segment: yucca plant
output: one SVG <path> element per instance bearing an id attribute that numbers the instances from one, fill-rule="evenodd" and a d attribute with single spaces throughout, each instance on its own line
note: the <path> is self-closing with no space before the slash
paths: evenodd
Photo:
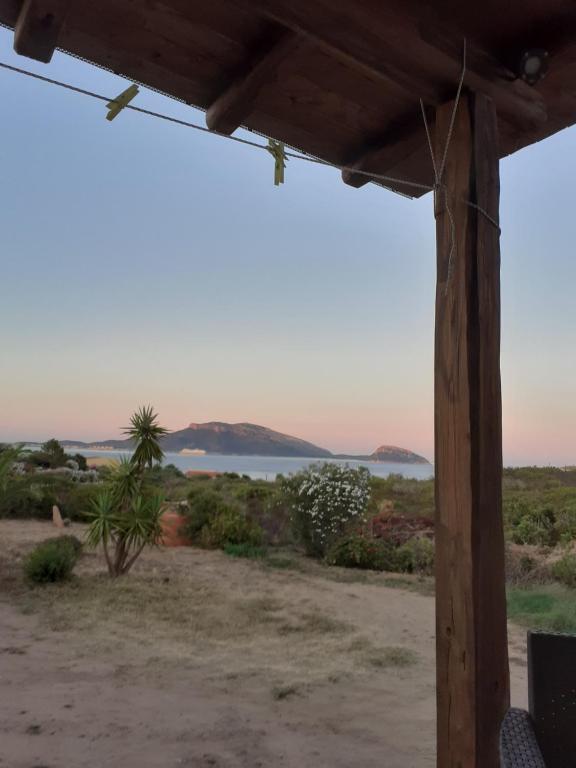
<path id="1" fill-rule="evenodd" d="M 140 468 L 151 467 L 156 463 L 161 462 L 164 455 L 159 443 L 160 439 L 169 432 L 157 423 L 157 416 L 151 406 L 142 406 L 131 416 L 130 426 L 124 429 L 124 433 L 130 436 L 135 445 L 134 453 L 131 461 Z"/>
<path id="2" fill-rule="evenodd" d="M 157 414 L 150 406 L 141 408 L 131 417 L 131 426 L 124 431 L 132 438 L 135 447 L 131 458 L 122 460 L 113 470 L 108 489 L 100 494 L 93 500 L 91 509 L 87 514 L 91 520 L 87 535 L 87 544 L 93 547 L 102 546 L 110 576 L 115 577 L 127 574 L 146 546 L 157 545 L 161 535 L 160 519 L 162 512 L 162 498 L 157 494 L 151 493 L 144 488 L 145 471 L 161 461 L 164 456 L 159 441 L 168 431 L 157 423 Z"/>

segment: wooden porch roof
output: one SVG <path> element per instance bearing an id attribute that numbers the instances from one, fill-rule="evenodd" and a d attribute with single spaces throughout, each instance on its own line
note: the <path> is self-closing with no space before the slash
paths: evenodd
<path id="1" fill-rule="evenodd" d="M 15 29 L 15 48 L 22 54 L 47 62 L 56 47 L 204 109 L 209 127 L 229 134 L 242 125 L 335 164 L 432 184 L 432 170 L 418 98 L 432 109 L 453 97 L 461 69 L 463 38 L 467 41 L 466 85 L 493 98 L 499 118 L 500 156 L 505 156 L 576 122 L 576 9 L 573 0 L 484 0 L 480 3 L 445 0 L 29 0 L 0 0 L 0 22 Z M 549 52 L 549 75 L 532 87 L 516 75 L 522 53 L 533 47 Z M 344 181 L 357 187 L 369 181 L 368 176 L 344 172 Z"/>

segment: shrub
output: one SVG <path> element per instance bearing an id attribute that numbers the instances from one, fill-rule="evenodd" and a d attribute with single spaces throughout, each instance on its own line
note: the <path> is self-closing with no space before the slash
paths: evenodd
<path id="1" fill-rule="evenodd" d="M 24 561 L 24 571 L 27 578 L 32 582 L 40 584 L 57 582 L 69 578 L 78 559 L 82 546 L 80 542 L 73 536 L 63 536 L 47 540 L 37 545 Z"/>
<path id="2" fill-rule="evenodd" d="M 343 535 L 351 522 L 362 522 L 365 516 L 370 498 L 370 475 L 366 468 L 353 469 L 346 466 L 327 463 L 322 465 L 314 465 L 286 480 L 282 484 L 283 492 L 291 508 L 291 523 L 296 540 L 302 543 L 308 555 L 324 556 L 333 542 Z"/>
<path id="3" fill-rule="evenodd" d="M 72 548 L 77 558 L 79 558 L 82 552 L 83 548 L 83 544 L 81 540 L 75 536 L 71 534 L 64 534 L 50 541 L 58 541 L 61 547 L 67 545 Z"/>
<path id="4" fill-rule="evenodd" d="M 434 570 L 435 554 L 434 542 L 427 538 L 417 537 L 409 540 L 396 549 L 397 569 L 401 572 L 415 573 L 427 575 L 432 575 Z"/>
<path id="5" fill-rule="evenodd" d="M 568 587 L 576 588 L 576 556 L 567 554 L 551 566 L 551 572 L 554 579 Z"/>
<path id="6" fill-rule="evenodd" d="M 512 585 L 525 586 L 537 583 L 544 583 L 550 581 L 550 575 L 548 567 L 543 564 L 538 562 L 537 559 L 524 551 L 507 545 L 506 550 L 505 564 L 506 568 L 506 582 Z"/>
<path id="7" fill-rule="evenodd" d="M 556 525 L 560 539 L 566 543 L 569 543 L 575 539 L 576 539 L 576 502 L 571 498 L 558 512 L 556 516 L 557 520 L 557 524 Z"/>
<path id="8" fill-rule="evenodd" d="M 330 565 L 353 568 L 392 571 L 396 570 L 396 555 L 394 547 L 389 543 L 378 539 L 365 537 L 359 534 L 352 534 L 341 538 L 332 545 L 326 557 L 326 562 Z"/>
<path id="9" fill-rule="evenodd" d="M 206 547 L 223 548 L 228 545 L 248 545 L 259 548 L 263 542 L 263 531 L 256 523 L 248 519 L 237 509 L 230 507 L 219 513 L 208 525 L 202 529 L 201 540 Z"/>
<path id="10" fill-rule="evenodd" d="M 270 544 L 286 544 L 292 541 L 290 527 L 290 508 L 276 484 L 264 481 L 243 481 L 234 491 L 234 498 L 240 502 L 244 508 L 248 518 L 255 521 L 263 529 L 266 542 Z"/>
<path id="11" fill-rule="evenodd" d="M 55 476 L 46 476 L 31 473 L 14 478 L 5 492 L 0 494 L 0 517 L 7 517 L 19 519 L 35 518 L 48 520 L 52 518 L 52 505 L 58 505 L 63 517 L 78 521 L 84 520 L 86 511 L 90 508 L 93 499 L 102 486 L 97 483 L 75 483 L 69 477 Z"/>
<path id="12" fill-rule="evenodd" d="M 35 518 L 44 519 L 51 519 L 53 504 L 57 503 L 56 498 L 50 487 L 40 482 L 30 481 L 28 477 L 19 477 L 14 479 L 6 490 L 0 494 L 0 517 L 7 517 L 19 519 Z"/>
<path id="13" fill-rule="evenodd" d="M 556 517 L 554 511 L 549 507 L 530 506 L 526 505 L 522 514 L 517 516 L 517 521 L 512 530 L 512 541 L 517 544 L 530 544 L 544 546 L 553 546 L 559 541 L 559 535 L 556 526 Z"/>
<path id="14" fill-rule="evenodd" d="M 432 519 L 423 517 L 407 517 L 403 515 L 392 514 L 389 512 L 380 512 L 369 521 L 369 529 L 374 537 L 381 538 L 396 546 L 399 546 L 414 538 L 423 536 L 432 537 L 434 534 L 434 522 Z"/>
<path id="15" fill-rule="evenodd" d="M 64 466 L 68 457 L 59 441 L 55 439 L 50 439 L 41 446 L 41 451 L 47 458 L 51 467 L 59 467 Z"/>
<path id="16" fill-rule="evenodd" d="M 199 536 L 203 528 L 210 525 L 213 520 L 220 514 L 227 511 L 230 508 L 223 496 L 215 491 L 194 488 L 188 495 L 188 510 L 186 514 L 187 521 L 183 528 L 186 536 L 193 540 Z"/>

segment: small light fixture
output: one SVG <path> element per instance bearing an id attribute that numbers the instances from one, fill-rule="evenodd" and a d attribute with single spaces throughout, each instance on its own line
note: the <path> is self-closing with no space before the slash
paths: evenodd
<path id="1" fill-rule="evenodd" d="M 548 61 L 549 55 L 547 51 L 543 49 L 529 49 L 524 51 L 521 57 L 519 67 L 519 77 L 530 85 L 535 85 L 545 76 L 548 70 Z"/>

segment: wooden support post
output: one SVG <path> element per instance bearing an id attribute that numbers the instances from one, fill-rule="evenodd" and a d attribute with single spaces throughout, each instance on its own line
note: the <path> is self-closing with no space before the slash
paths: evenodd
<path id="1" fill-rule="evenodd" d="M 438 768 L 496 768 L 500 765 L 498 743 L 501 722 L 509 704 L 509 689 L 501 487 L 502 479 L 500 357 L 500 257 L 498 228 L 485 216 L 464 201 L 473 201 L 498 222 L 499 200 L 499 162 L 496 112 L 490 99 L 482 94 L 465 94 L 460 101 L 443 178 L 447 194 L 439 189 L 436 205 L 437 227 L 437 273 L 435 359 L 435 416 L 437 648 Z M 436 155 L 441 161 L 453 106 L 447 103 L 436 111 Z M 453 240 L 452 268 L 448 261 Z M 453 217 L 453 228 L 447 206 Z"/>

